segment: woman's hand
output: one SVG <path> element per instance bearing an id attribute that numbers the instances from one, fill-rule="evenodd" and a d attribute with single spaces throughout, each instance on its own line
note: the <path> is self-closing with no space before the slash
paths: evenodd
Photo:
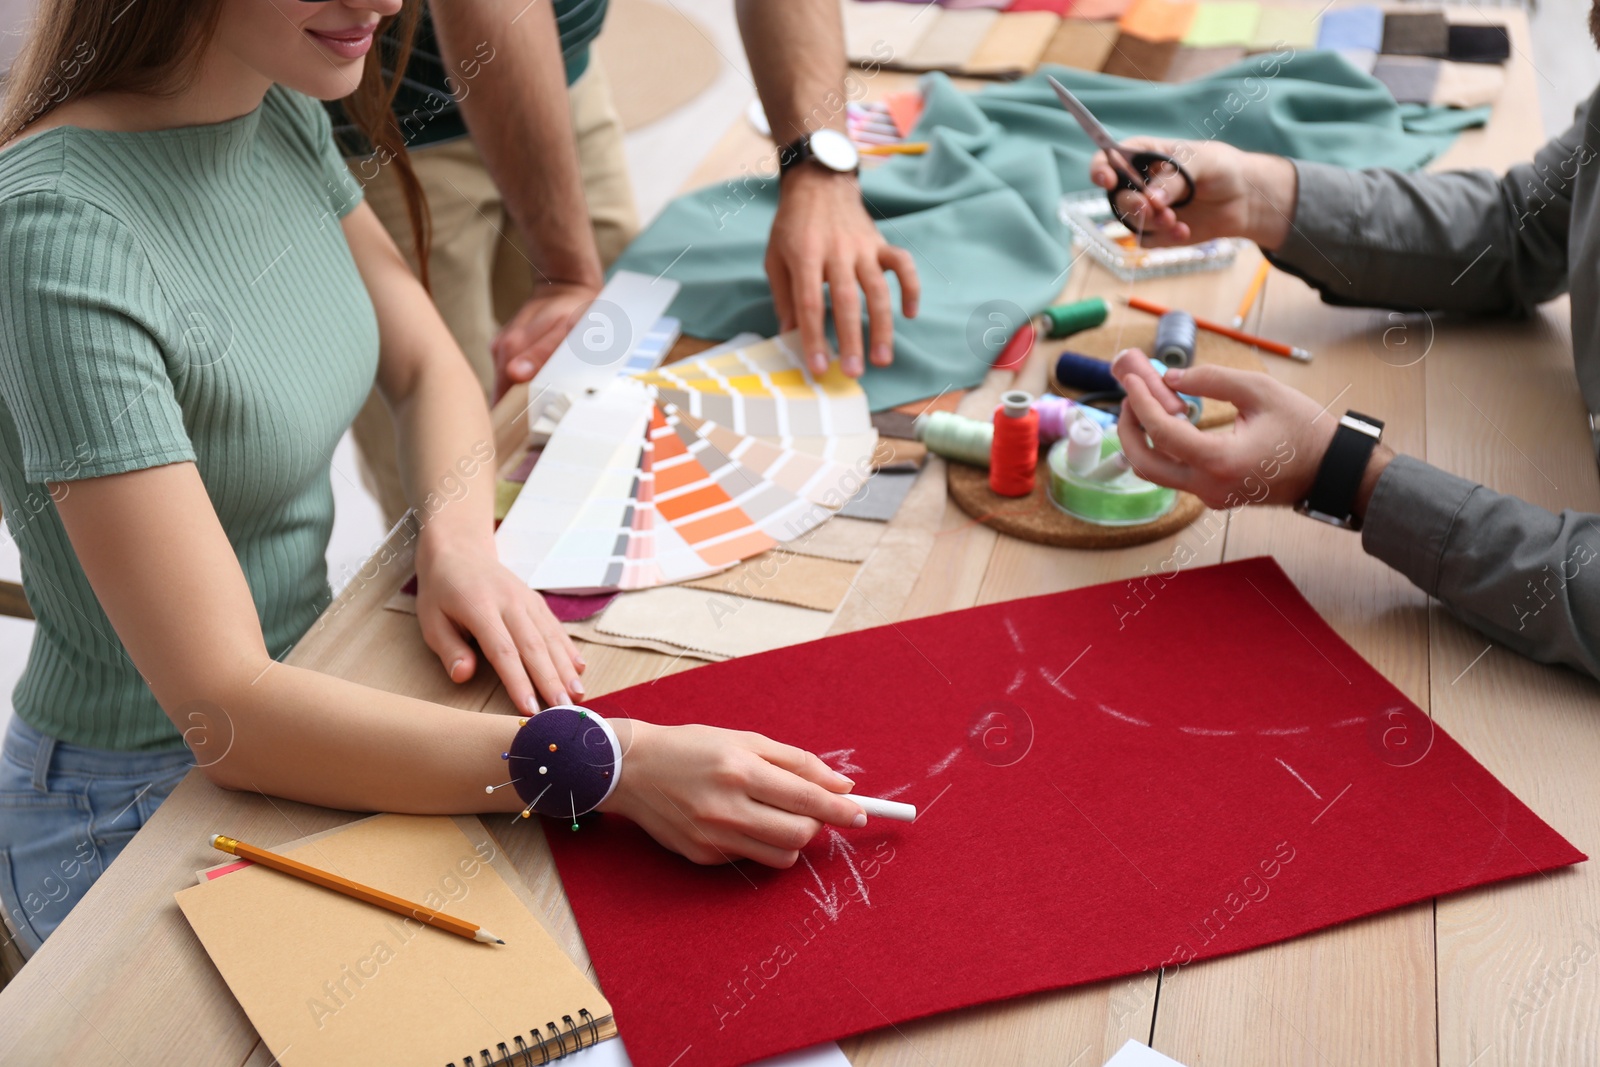
<path id="1" fill-rule="evenodd" d="M 535 688 L 548 704 L 567 704 L 584 694 L 579 676 L 585 665 L 575 646 L 541 596 L 498 562 L 492 537 L 449 541 L 430 538 L 426 527 L 417 550 L 418 589 L 417 608 L 419 623 L 426 643 L 439 657 L 452 681 L 461 684 L 472 678 L 477 670 L 477 656 L 467 639 L 472 638 L 497 673 L 515 706 L 530 715 L 538 710 Z"/>
<path id="2" fill-rule="evenodd" d="M 1132 348 L 1118 355 L 1111 368 L 1127 394 L 1117 428 L 1124 452 L 1138 475 L 1150 481 L 1196 494 L 1209 508 L 1235 508 L 1247 503 L 1295 504 L 1306 497 L 1338 423 L 1338 416 L 1322 410 L 1314 400 L 1264 374 L 1206 365 L 1168 370 L 1164 378 L 1156 372 L 1145 354 Z M 1230 432 L 1202 432 L 1188 421 L 1179 392 L 1234 403 L 1239 414 Z"/>
<path id="3" fill-rule="evenodd" d="M 625 753 L 621 780 L 601 809 L 631 818 L 661 844 L 699 864 L 720 864 L 746 857 L 776 868 L 789 868 L 825 823 L 846 828 L 864 826 L 867 818 L 860 807 L 843 794 L 853 787 L 852 781 L 829 768 L 814 754 L 750 733 L 699 725 L 659 726 L 635 720 L 611 720 Z"/>
<path id="4" fill-rule="evenodd" d="M 1169 205 L 1185 193 L 1185 181 L 1169 168 L 1159 168 L 1148 181 L 1149 197 L 1131 189 L 1118 194 L 1118 204 L 1147 247 L 1161 247 L 1190 244 L 1227 236 L 1245 237 L 1268 249 L 1277 249 L 1287 237 L 1294 212 L 1298 182 L 1293 164 L 1281 157 L 1245 152 L 1217 141 L 1177 141 L 1135 136 L 1124 142 L 1129 148 L 1163 153 L 1178 161 L 1195 181 L 1194 199 L 1176 211 Z M 1114 189 L 1119 182 L 1103 150 L 1093 156 L 1088 167 L 1091 181 L 1103 188 Z"/>

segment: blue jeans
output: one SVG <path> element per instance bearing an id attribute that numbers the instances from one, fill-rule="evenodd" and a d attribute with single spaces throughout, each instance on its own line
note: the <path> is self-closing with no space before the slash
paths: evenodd
<path id="1" fill-rule="evenodd" d="M 24 956 L 33 954 L 194 764 L 189 748 L 155 752 L 118 752 L 65 744 L 12 717 L 0 753 L 0 902 Z"/>

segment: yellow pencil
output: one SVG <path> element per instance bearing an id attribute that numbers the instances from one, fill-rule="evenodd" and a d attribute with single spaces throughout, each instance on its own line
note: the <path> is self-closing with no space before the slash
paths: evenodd
<path id="1" fill-rule="evenodd" d="M 929 146 L 927 142 L 900 142 L 891 144 L 873 145 L 864 146 L 859 149 L 860 154 L 867 155 L 919 155 L 925 153 Z"/>
<path id="2" fill-rule="evenodd" d="M 1239 306 L 1232 323 L 1233 327 L 1237 329 L 1241 327 L 1259 295 L 1270 270 L 1270 262 L 1263 258 Z"/>
<path id="3" fill-rule="evenodd" d="M 282 855 L 221 835 L 212 835 L 210 841 L 214 848 L 403 916 L 480 943 L 505 944 L 502 940 L 476 925 L 425 906 L 319 869 Z"/>

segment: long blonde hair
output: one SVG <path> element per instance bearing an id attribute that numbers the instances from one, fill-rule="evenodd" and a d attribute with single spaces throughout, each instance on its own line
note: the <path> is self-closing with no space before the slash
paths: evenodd
<path id="1" fill-rule="evenodd" d="M 8 142 L 68 100 L 103 92 L 176 93 L 187 86 L 220 17 L 220 0 L 43 0 L 27 39 L 10 70 L 0 120 L 0 145 Z M 389 50 L 381 62 L 366 62 L 359 87 L 344 102 L 344 110 L 380 157 L 393 164 L 405 199 L 420 274 L 425 286 L 431 230 L 424 193 L 405 150 L 405 138 L 392 113 L 392 102 L 408 59 L 420 9 L 420 0 L 406 0 L 400 12 L 379 22 L 376 39 Z"/>

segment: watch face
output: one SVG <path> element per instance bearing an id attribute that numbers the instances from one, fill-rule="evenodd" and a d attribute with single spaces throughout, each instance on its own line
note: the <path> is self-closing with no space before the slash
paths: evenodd
<path id="1" fill-rule="evenodd" d="M 829 169 L 840 172 L 854 171 L 859 165 L 859 155 L 854 145 L 845 134 L 830 128 L 824 128 L 810 135 L 809 144 L 813 158 Z"/>

